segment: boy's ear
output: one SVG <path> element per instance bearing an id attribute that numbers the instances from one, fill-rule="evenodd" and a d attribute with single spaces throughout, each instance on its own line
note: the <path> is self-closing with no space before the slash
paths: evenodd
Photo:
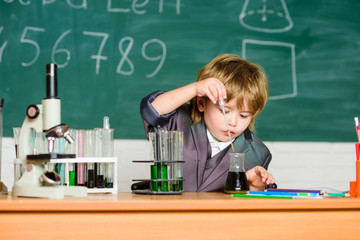
<path id="1" fill-rule="evenodd" d="M 199 111 L 202 112 L 204 111 L 205 105 L 205 100 L 201 97 L 197 97 L 197 106 Z"/>

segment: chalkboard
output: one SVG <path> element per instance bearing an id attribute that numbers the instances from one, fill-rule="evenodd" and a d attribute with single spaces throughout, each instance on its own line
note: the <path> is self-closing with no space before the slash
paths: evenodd
<path id="1" fill-rule="evenodd" d="M 216 56 L 222 53 L 233 53 L 264 66 L 269 78 L 270 100 L 256 122 L 256 133 L 264 141 L 334 141 L 339 142 L 356 141 L 354 117 L 360 115 L 360 2 L 356 0 L 276 0 L 199 1 L 187 0 L 37 0 L 0 0 L 0 97 L 5 99 L 4 112 L 4 136 L 12 136 L 12 127 L 21 126 L 28 104 L 40 104 L 45 95 L 45 65 L 52 62 L 58 64 L 58 95 L 62 102 L 62 121 L 71 127 L 88 129 L 102 126 L 103 116 L 109 116 L 111 127 L 115 128 L 115 137 L 119 139 L 145 139 L 139 111 L 139 104 L 142 98 L 152 91 L 173 89 L 194 81 L 198 70 Z"/>

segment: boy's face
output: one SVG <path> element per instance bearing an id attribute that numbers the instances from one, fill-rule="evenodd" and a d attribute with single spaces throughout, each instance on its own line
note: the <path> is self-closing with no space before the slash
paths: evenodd
<path id="1" fill-rule="evenodd" d="M 214 137 L 220 141 L 224 142 L 229 141 L 228 131 L 222 110 L 220 106 L 209 101 L 205 102 L 203 98 L 198 97 L 197 104 L 199 111 L 203 112 L 204 120 L 206 126 L 210 132 Z M 233 99 L 225 103 L 225 114 L 227 119 L 230 132 L 232 139 L 237 137 L 242 134 L 244 130 L 248 127 L 250 123 L 252 118 L 252 114 L 249 110 L 247 100 L 244 100 L 243 109 L 238 109 L 236 99 Z"/>

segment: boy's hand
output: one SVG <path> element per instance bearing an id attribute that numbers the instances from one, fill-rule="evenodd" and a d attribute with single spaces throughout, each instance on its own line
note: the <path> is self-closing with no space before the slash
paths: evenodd
<path id="1" fill-rule="evenodd" d="M 264 168 L 260 166 L 255 166 L 255 167 L 251 169 L 246 172 L 247 180 L 251 191 L 262 191 L 265 189 L 265 185 L 271 184 L 275 182 L 275 180 L 273 176 Z"/>
<path id="2" fill-rule="evenodd" d="M 196 82 L 195 83 L 195 87 L 196 95 L 199 97 L 207 96 L 214 104 L 217 104 L 217 100 L 222 99 L 226 99 L 227 95 L 226 94 L 226 89 L 224 85 L 221 81 L 216 78 L 209 78 Z"/>

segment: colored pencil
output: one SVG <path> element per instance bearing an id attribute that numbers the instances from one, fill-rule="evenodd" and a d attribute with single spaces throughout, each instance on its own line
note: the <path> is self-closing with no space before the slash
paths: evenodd
<path id="1" fill-rule="evenodd" d="M 326 193 L 323 195 L 331 197 L 346 197 L 350 195 L 347 193 Z"/>
<path id="2" fill-rule="evenodd" d="M 267 189 L 268 192 L 291 192 L 300 193 L 298 192 L 307 193 L 317 193 L 321 195 L 325 193 L 325 191 L 321 190 L 316 190 L 300 189 Z"/>
<path id="3" fill-rule="evenodd" d="M 265 195 L 249 194 L 233 194 L 233 197 L 237 197 L 252 198 L 269 198 L 286 199 L 293 199 L 293 197 L 291 196 L 279 196 Z"/>
<path id="4" fill-rule="evenodd" d="M 313 196 L 314 197 L 319 195 L 319 193 L 315 193 L 301 192 L 290 192 L 286 191 L 282 192 L 278 191 L 271 192 L 273 191 L 249 191 L 249 194 L 257 195 L 261 195 L 278 196 L 293 196 L 291 197 L 298 196 L 304 196 L 309 197 Z"/>

